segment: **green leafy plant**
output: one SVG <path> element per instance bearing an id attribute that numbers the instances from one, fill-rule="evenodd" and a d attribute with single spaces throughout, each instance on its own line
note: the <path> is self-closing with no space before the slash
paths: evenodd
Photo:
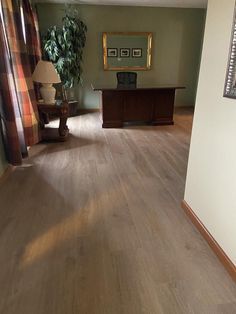
<path id="1" fill-rule="evenodd" d="M 44 58 L 52 62 L 60 76 L 63 86 L 65 89 L 73 87 L 75 83 L 81 83 L 82 79 L 81 77 L 82 71 L 81 64 L 83 60 L 83 49 L 85 45 L 86 41 L 86 35 L 87 29 L 86 25 L 82 22 L 78 15 L 78 12 L 74 9 L 72 14 L 68 9 L 65 16 L 62 19 L 62 26 L 53 26 L 49 28 L 43 38 L 43 42 Z"/>

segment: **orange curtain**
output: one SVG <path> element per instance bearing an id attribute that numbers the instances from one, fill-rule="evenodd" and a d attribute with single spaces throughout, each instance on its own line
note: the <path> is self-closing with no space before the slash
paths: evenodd
<path id="1" fill-rule="evenodd" d="M 9 48 L 13 74 L 18 102 L 19 102 L 21 115 L 24 132 L 25 142 L 28 147 L 39 142 L 39 120 L 36 99 L 33 82 L 32 81 L 32 72 L 37 60 L 41 55 L 40 51 L 39 40 L 35 41 L 35 37 L 37 32 L 31 6 L 29 0 L 20 1 L 14 0 L 1 0 L 3 11 L 3 19 Z"/>
<path id="2" fill-rule="evenodd" d="M 2 16 L 0 16 L 0 56 L 1 54 L 0 63 L 0 112 L 1 122 L 0 129 L 3 136 L 3 140 L 7 158 L 9 162 L 14 165 L 19 165 L 22 161 L 22 154 L 28 151 L 24 139 L 24 133 L 21 116 L 18 100 L 16 93 L 15 85 L 12 70 L 6 38 L 3 25 Z"/>

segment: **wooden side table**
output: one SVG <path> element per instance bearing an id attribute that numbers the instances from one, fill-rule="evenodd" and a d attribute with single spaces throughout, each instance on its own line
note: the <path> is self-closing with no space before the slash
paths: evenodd
<path id="1" fill-rule="evenodd" d="M 60 104 L 49 104 L 37 103 L 39 113 L 40 121 L 41 133 L 41 137 L 42 141 L 65 141 L 67 138 L 69 133 L 69 129 L 66 123 L 67 123 L 67 119 L 69 115 L 69 107 L 67 102 L 63 102 Z M 57 117 L 59 117 L 59 127 L 57 128 L 45 127 L 46 126 L 44 125 L 49 123 L 49 118 L 50 116 Z"/>

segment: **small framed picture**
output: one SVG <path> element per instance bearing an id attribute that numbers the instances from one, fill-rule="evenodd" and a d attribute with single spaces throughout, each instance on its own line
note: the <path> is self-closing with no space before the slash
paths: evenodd
<path id="1" fill-rule="evenodd" d="M 116 48 L 107 48 L 107 57 L 118 57 L 118 49 Z"/>
<path id="2" fill-rule="evenodd" d="M 135 58 L 141 58 L 142 56 L 142 48 L 133 48 L 132 51 L 132 57 Z"/>
<path id="3" fill-rule="evenodd" d="M 121 58 L 125 58 L 130 57 L 130 48 L 120 48 L 120 56 Z"/>

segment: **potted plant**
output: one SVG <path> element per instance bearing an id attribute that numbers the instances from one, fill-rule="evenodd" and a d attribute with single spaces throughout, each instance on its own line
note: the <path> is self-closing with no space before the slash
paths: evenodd
<path id="1" fill-rule="evenodd" d="M 63 88 L 64 98 L 68 100 L 68 89 L 70 89 L 77 83 L 82 83 L 82 68 L 81 66 L 83 53 L 83 49 L 85 45 L 87 28 L 83 21 L 79 18 L 78 11 L 74 9 L 75 10 L 67 10 L 65 15 L 62 19 L 62 26 L 55 25 L 49 28 L 43 38 L 43 43 L 44 59 L 52 61 L 61 79 Z"/>

